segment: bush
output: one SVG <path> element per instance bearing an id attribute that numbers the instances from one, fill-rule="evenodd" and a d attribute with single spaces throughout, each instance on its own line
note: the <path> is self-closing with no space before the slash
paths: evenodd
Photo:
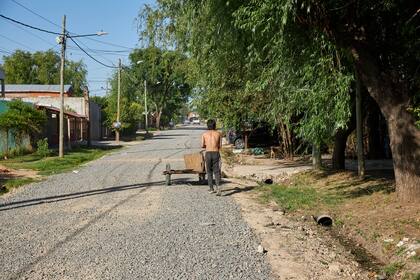
<path id="1" fill-rule="evenodd" d="M 49 139 L 45 138 L 37 141 L 37 154 L 42 157 L 46 157 L 50 155 L 50 151 L 48 147 L 48 140 Z"/>

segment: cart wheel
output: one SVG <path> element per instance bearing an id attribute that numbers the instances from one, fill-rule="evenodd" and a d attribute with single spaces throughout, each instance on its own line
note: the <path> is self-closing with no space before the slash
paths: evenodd
<path id="1" fill-rule="evenodd" d="M 203 184 L 205 180 L 205 174 L 199 174 L 199 183 Z"/>
<path id="2" fill-rule="evenodd" d="M 165 177 L 165 181 L 166 185 L 167 186 L 171 185 L 171 175 L 170 171 L 171 169 L 170 164 L 167 164 L 166 167 L 166 172 L 167 172 Z"/>

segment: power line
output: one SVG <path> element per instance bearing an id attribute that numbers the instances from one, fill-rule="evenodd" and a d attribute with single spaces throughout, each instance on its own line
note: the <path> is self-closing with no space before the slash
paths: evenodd
<path id="1" fill-rule="evenodd" d="M 52 34 L 57 35 L 61 35 L 63 34 L 47 30 L 40 28 L 27 24 L 24 23 L 13 19 L 8 17 L 1 14 L 0 13 L 0 17 L 4 18 L 5 19 L 16 23 L 27 27 L 33 29 L 43 32 Z"/>
<path id="2" fill-rule="evenodd" d="M 80 44 L 84 46 L 88 51 L 95 53 L 100 57 L 105 60 L 106 60 L 112 64 L 113 64 L 113 61 L 99 54 L 92 50 L 86 45 L 82 42 L 74 38 L 73 39 L 75 40 Z"/>
<path id="3" fill-rule="evenodd" d="M 30 31 L 12 22 L 9 22 L 9 24 L 10 24 L 33 36 L 44 42 L 49 45 L 53 47 L 54 48 L 55 48 L 59 45 L 58 44 L 54 44 L 49 41 L 48 41 L 45 39 Z"/>
<path id="4" fill-rule="evenodd" d="M 18 2 L 14 0 L 10 0 L 13 2 L 26 10 L 35 15 L 43 19 L 51 24 L 56 26 L 60 28 L 62 27 L 57 24 L 53 22 L 48 19 L 37 13 L 31 9 Z"/>
<path id="5" fill-rule="evenodd" d="M 92 38 L 87 37 L 86 39 L 100 43 L 106 45 L 108 45 L 116 47 L 123 48 L 128 50 L 132 50 L 135 48 L 131 48 L 124 46 L 120 45 L 107 42 L 106 42 Z"/>
<path id="6" fill-rule="evenodd" d="M 0 37 L 6 38 L 5 39 L 10 41 L 14 43 L 22 46 L 33 51 L 34 49 L 26 45 L 12 39 L 6 36 L 0 34 Z"/>
<path id="7" fill-rule="evenodd" d="M 11 55 L 12 53 L 12 52 L 2 48 L 0 48 L 0 52 L 5 53 Z"/>
<path id="8" fill-rule="evenodd" d="M 81 50 L 88 56 L 93 60 L 102 65 L 109 68 L 117 69 L 119 67 L 113 66 L 111 66 L 104 63 L 98 60 L 86 51 L 71 37 L 68 38 Z"/>
<path id="9" fill-rule="evenodd" d="M 91 49 L 98 52 L 111 53 L 126 53 L 131 51 L 129 50 L 111 50 L 95 49 Z"/>
<path id="10" fill-rule="evenodd" d="M 115 53 L 119 53 L 128 52 L 134 49 L 135 48 L 131 48 L 112 43 L 106 42 L 91 38 L 86 38 L 86 39 L 106 45 L 108 45 L 126 49 L 127 50 L 97 50 L 97 52 L 103 52 L 111 55 Z M 1 17 L 16 24 L 22 25 L 29 28 L 43 32 L 56 35 L 63 35 L 60 33 L 51 31 L 30 25 L 19 21 L 0 14 L 0 18 Z M 51 23 L 57 26 L 59 26 L 50 21 L 49 20 L 33 11 L 17 2 L 13 0 L 10 1 L 12 1 L 38 16 Z M 67 30 L 69 34 L 74 34 L 74 36 L 81 36 L 74 33 L 70 32 Z M 69 36 L 67 37 L 72 37 L 72 35 L 67 35 Z M 96 52 L 95 50 L 91 50 L 92 52 Z M 39 38 L 41 38 L 35 35 L 33 35 Z M 40 39 L 43 40 L 44 42 L 44 39 Z M 86 45 L 85 46 L 88 48 Z"/>

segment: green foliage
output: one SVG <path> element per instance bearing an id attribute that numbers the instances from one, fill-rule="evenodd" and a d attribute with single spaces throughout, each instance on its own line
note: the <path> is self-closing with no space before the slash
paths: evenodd
<path id="1" fill-rule="evenodd" d="M 270 200 L 272 199 L 285 209 L 289 211 L 295 211 L 299 209 L 312 207 L 318 203 L 319 196 L 315 189 L 307 187 L 301 186 L 270 185 L 264 186 L 265 190 L 265 195 L 264 193 L 265 200 Z"/>
<path id="2" fill-rule="evenodd" d="M 19 187 L 23 185 L 29 184 L 35 182 L 36 182 L 36 180 L 32 178 L 11 178 L 13 179 L 8 179 L 3 188 L 0 188 L 0 195 L 9 192 L 11 189 Z"/>
<path id="3" fill-rule="evenodd" d="M 44 52 L 40 51 L 34 53 L 18 50 L 9 56 L 4 56 L 4 65 L 3 65 L 6 76 L 6 83 L 11 84 L 60 84 L 60 57 L 54 50 L 49 50 Z M 81 88 L 87 84 L 86 79 L 87 72 L 85 64 L 81 61 L 76 61 L 66 60 L 65 69 L 64 82 L 72 85 L 75 96 L 82 96 L 83 92 Z"/>
<path id="4" fill-rule="evenodd" d="M 51 153 L 49 149 L 48 140 L 49 139 L 45 138 L 37 141 L 37 150 L 36 152 L 39 156 L 44 157 L 48 157 L 50 154 Z"/>
<path id="5" fill-rule="evenodd" d="M 389 277 L 391 277 L 393 276 L 405 266 L 405 264 L 400 262 L 395 262 L 397 263 L 392 263 L 386 266 L 383 270 L 385 274 Z"/>
<path id="6" fill-rule="evenodd" d="M 40 175 L 48 175 L 55 174 L 71 170 L 86 162 L 94 160 L 101 157 L 109 151 L 104 149 L 96 148 L 77 148 L 79 149 L 74 149 L 70 152 L 66 154 L 64 158 L 54 157 L 43 157 L 35 153 L 35 154 L 28 155 L 12 159 L 6 161 L 2 161 L 2 164 L 8 167 L 15 169 L 30 169 L 38 171 Z"/>
<path id="7" fill-rule="evenodd" d="M 291 118 L 300 120 L 291 127 L 303 139 L 313 143 L 319 143 L 331 138 L 337 128 L 344 127 L 350 115 L 349 108 L 349 92 L 352 79 L 351 67 L 345 67 L 346 61 L 340 50 L 330 43 L 328 39 L 318 32 L 312 32 L 297 26 L 291 18 L 295 15 L 294 1 L 235 1 L 223 2 L 215 0 L 202 3 L 195 1 L 187 1 L 181 6 L 173 0 L 160 1 L 157 10 L 145 9 L 141 13 L 144 23 L 143 35 L 147 36 L 160 29 L 160 37 L 166 36 L 167 40 L 174 39 L 178 48 L 191 54 L 188 79 L 195 87 L 193 104 L 203 116 L 218 118 L 227 126 L 240 128 L 246 121 L 256 122 L 267 121 L 276 126 L 280 123 L 291 125 Z"/>
<path id="8" fill-rule="evenodd" d="M 0 115 L 0 128 L 6 131 L 13 130 L 14 135 L 20 135 L 24 134 L 33 135 L 41 132 L 43 126 L 46 121 L 46 115 L 44 111 L 38 110 L 31 105 L 20 100 L 13 100 L 8 103 L 8 110 Z"/>
<path id="9" fill-rule="evenodd" d="M 147 83 L 147 101 L 148 111 L 155 119 L 158 127 L 161 120 L 165 125 L 177 115 L 187 102 L 190 91 L 190 86 L 186 83 L 187 61 L 187 57 L 176 51 L 164 50 L 154 47 L 149 47 L 144 49 L 136 49 L 130 54 L 131 66 L 122 68 L 121 76 L 120 119 L 122 123 L 122 132 L 127 133 L 134 132 L 140 122 L 144 122 L 144 79 Z M 116 73 L 111 81 L 112 90 L 107 97 L 107 105 L 106 109 L 109 125 L 116 120 L 118 82 Z"/>
<path id="10" fill-rule="evenodd" d="M 18 145 L 20 146 L 22 138 L 27 134 L 32 140 L 35 135 L 40 133 L 47 119 L 45 112 L 38 110 L 31 105 L 20 100 L 14 100 L 8 103 L 8 110 L 0 115 L 0 129 L 6 132 L 7 135 L 10 131 L 14 136 Z M 10 153 L 7 140 L 6 141 L 6 154 Z M 16 151 L 20 151 L 21 147 L 18 147 Z"/>

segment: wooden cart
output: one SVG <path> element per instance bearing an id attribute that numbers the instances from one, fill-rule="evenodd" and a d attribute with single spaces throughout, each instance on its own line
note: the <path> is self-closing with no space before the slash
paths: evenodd
<path id="1" fill-rule="evenodd" d="M 198 152 L 200 153 L 186 154 L 184 156 L 185 169 L 176 170 L 172 169 L 169 163 L 166 165 L 166 169 L 167 170 L 163 171 L 163 175 L 165 175 L 165 181 L 167 186 L 171 185 L 171 176 L 174 174 L 198 174 L 199 181 L 200 183 L 204 182 L 205 178 L 206 171 L 204 157 L 203 152 Z"/>

